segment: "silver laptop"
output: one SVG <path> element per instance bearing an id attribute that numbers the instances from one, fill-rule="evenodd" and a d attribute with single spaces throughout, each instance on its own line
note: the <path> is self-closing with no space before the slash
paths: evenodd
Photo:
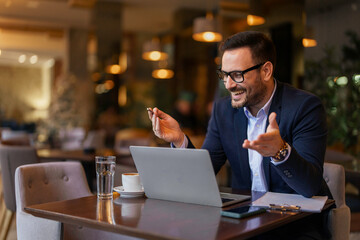
<path id="1" fill-rule="evenodd" d="M 207 150 L 199 149 L 184 149 L 156 147 L 130 146 L 130 151 L 141 179 L 146 196 L 150 198 L 190 203 L 220 207 L 228 206 L 232 204 L 250 199 L 250 196 L 244 195 L 224 193 L 220 193 L 209 154 Z"/>

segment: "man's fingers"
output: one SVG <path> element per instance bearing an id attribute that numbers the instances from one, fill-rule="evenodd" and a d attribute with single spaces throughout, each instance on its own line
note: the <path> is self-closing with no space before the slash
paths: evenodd
<path id="1" fill-rule="evenodd" d="M 274 155 L 272 153 L 273 151 L 269 144 L 260 144 L 255 141 L 251 141 L 245 140 L 243 144 L 244 149 L 245 148 L 254 150 L 261 154 L 263 156 L 268 157 L 266 156 L 270 156 Z"/>
<path id="2" fill-rule="evenodd" d="M 253 141 L 256 141 L 258 142 L 265 141 L 263 142 L 267 141 L 272 141 L 274 140 L 274 136 L 275 138 L 277 133 L 276 131 L 272 131 L 268 132 L 258 135 L 257 139 Z"/>
<path id="3" fill-rule="evenodd" d="M 147 110 L 148 116 L 151 121 L 152 119 L 153 114 L 154 114 L 152 109 L 148 107 Z"/>
<path id="4" fill-rule="evenodd" d="M 267 133 L 269 130 L 278 129 L 279 129 L 279 127 L 276 121 L 276 113 L 274 112 L 272 112 L 269 117 L 269 125 L 267 129 Z"/>

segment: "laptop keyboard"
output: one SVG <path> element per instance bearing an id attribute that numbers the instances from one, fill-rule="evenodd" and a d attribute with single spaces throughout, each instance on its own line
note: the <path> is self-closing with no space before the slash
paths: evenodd
<path id="1" fill-rule="evenodd" d="M 223 205 L 224 204 L 228 202 L 230 202 L 238 200 L 244 201 L 245 200 L 250 199 L 250 197 L 245 195 L 238 194 L 234 194 L 221 192 L 220 195 Z"/>

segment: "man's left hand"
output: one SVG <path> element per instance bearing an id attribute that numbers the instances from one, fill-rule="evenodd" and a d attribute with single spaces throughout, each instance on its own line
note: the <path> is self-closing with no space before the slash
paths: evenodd
<path id="1" fill-rule="evenodd" d="M 245 141 L 244 139 L 243 147 L 248 149 L 252 149 L 258 152 L 263 156 L 266 157 L 270 157 L 276 155 L 276 154 L 284 144 L 284 140 L 282 139 L 280 134 L 279 127 L 276 121 L 276 113 L 272 112 L 269 116 L 269 124 L 267 128 L 265 133 L 258 135 L 257 139 L 250 141 L 246 139 Z"/>

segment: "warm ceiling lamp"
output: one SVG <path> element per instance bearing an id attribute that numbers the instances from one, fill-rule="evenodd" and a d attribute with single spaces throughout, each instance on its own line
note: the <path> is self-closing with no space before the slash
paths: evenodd
<path id="1" fill-rule="evenodd" d="M 304 47 L 313 47 L 317 46 L 317 41 L 315 40 L 314 31 L 312 27 L 308 26 L 305 27 L 305 32 L 304 36 L 302 40 L 302 43 Z"/>
<path id="2" fill-rule="evenodd" d="M 249 4 L 249 13 L 247 16 L 247 23 L 250 27 L 251 26 L 261 25 L 265 23 L 265 19 L 266 18 L 262 17 L 263 13 L 263 5 L 262 0 L 251 0 Z"/>
<path id="3" fill-rule="evenodd" d="M 174 71 L 170 69 L 167 69 L 163 68 L 161 69 L 156 69 L 152 71 L 152 77 L 158 79 L 169 79 L 173 78 L 174 74 Z"/>
<path id="4" fill-rule="evenodd" d="M 194 21 L 194 28 L 193 32 L 194 32 L 192 36 L 194 40 L 202 42 L 218 42 L 222 41 L 222 35 L 219 33 L 218 28 L 218 24 L 216 20 L 211 13 L 208 12 L 205 17 L 196 18 Z"/>
<path id="5" fill-rule="evenodd" d="M 110 74 L 120 74 L 125 72 L 127 68 L 127 55 L 125 52 L 120 54 L 117 62 L 113 64 L 107 65 L 105 71 Z"/>
<path id="6" fill-rule="evenodd" d="M 302 41 L 303 46 L 306 47 L 313 47 L 317 46 L 317 41 L 315 39 L 303 38 Z"/>
<path id="7" fill-rule="evenodd" d="M 143 46 L 143 51 L 142 58 L 145 60 L 152 61 L 156 61 L 165 60 L 168 58 L 168 54 L 164 52 L 161 51 L 161 48 L 160 41 L 158 38 L 154 38 L 150 41 L 146 42 L 145 43 Z"/>
<path id="8" fill-rule="evenodd" d="M 247 23 L 250 27 L 251 26 L 261 25 L 265 23 L 265 19 L 263 17 L 249 14 L 248 16 L 247 14 Z"/>

